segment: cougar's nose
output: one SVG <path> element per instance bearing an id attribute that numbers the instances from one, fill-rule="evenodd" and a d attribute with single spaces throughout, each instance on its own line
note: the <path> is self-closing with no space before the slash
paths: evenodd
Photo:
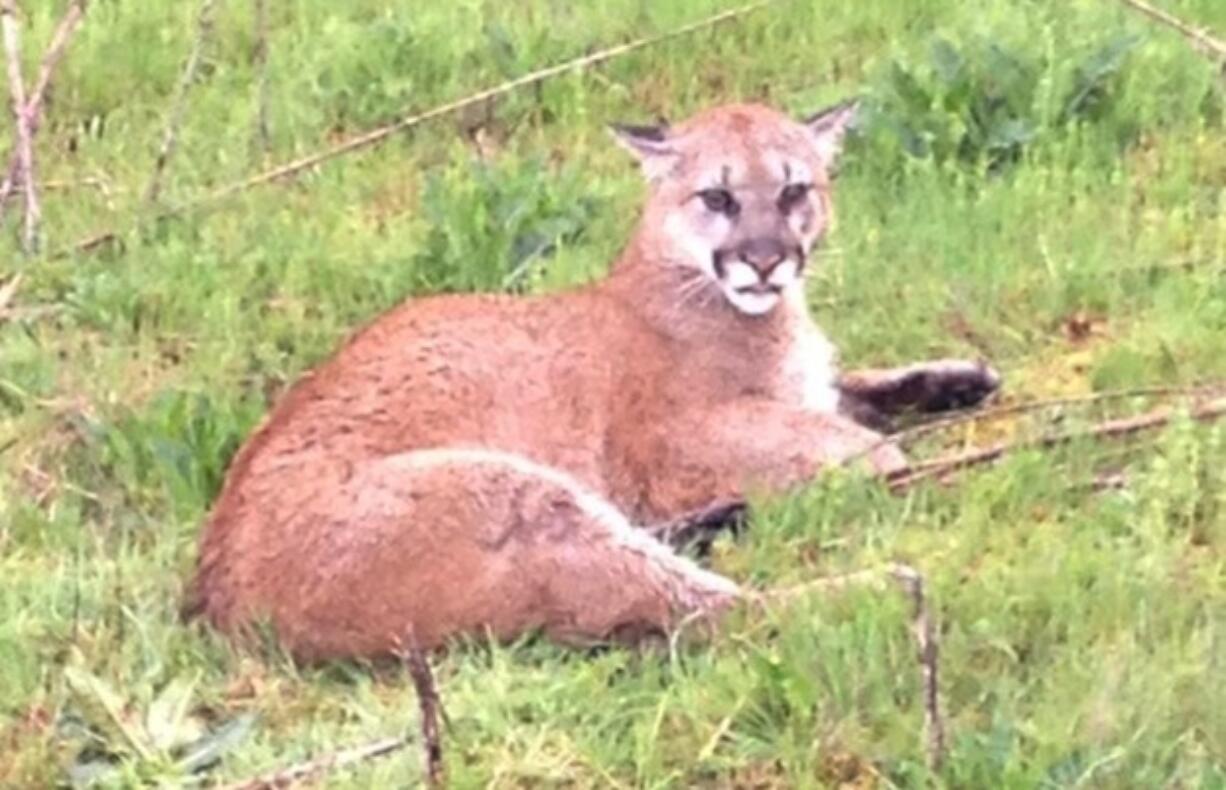
<path id="1" fill-rule="evenodd" d="M 758 273 L 761 279 L 766 280 L 776 267 L 786 259 L 787 253 L 787 248 L 780 240 L 764 237 L 758 237 L 746 241 L 737 247 L 737 253 L 740 260 L 754 268 Z"/>

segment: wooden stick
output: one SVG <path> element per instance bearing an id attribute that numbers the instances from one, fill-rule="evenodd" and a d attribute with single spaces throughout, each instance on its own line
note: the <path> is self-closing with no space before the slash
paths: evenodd
<path id="1" fill-rule="evenodd" d="M 213 13 L 216 0 L 201 0 L 197 16 L 196 34 L 193 40 L 190 52 L 183 68 L 167 120 L 153 172 L 146 190 L 145 199 L 146 204 L 151 205 L 155 204 L 160 193 L 162 177 L 176 148 L 178 133 L 187 107 L 187 96 L 195 79 L 205 44 L 213 28 Z"/>
<path id="2" fill-rule="evenodd" d="M 109 179 L 99 176 L 85 176 L 77 179 L 71 179 L 49 180 L 41 183 L 39 187 L 43 192 L 60 191 L 67 191 L 82 187 L 86 187 L 94 189 L 101 193 L 105 200 L 110 201 L 116 191 L 125 192 L 123 188 L 116 190 L 112 185 Z"/>
<path id="3" fill-rule="evenodd" d="M 9 54 L 9 73 L 10 98 L 17 131 L 15 135 L 16 143 L 12 149 L 12 164 L 0 188 L 0 193 L 6 201 L 21 176 L 21 115 L 26 111 L 26 87 L 21 75 L 20 39 L 16 30 L 16 23 L 13 19 L 17 14 L 16 7 L 11 0 L 1 0 L 0 5 L 0 12 L 3 16 L 5 52 L 10 53 L 16 49 L 18 53 L 15 59 Z M 13 77 L 13 70 L 17 71 L 16 81 Z M 12 84 L 16 83 L 17 88 L 13 91 Z"/>
<path id="4" fill-rule="evenodd" d="M 51 258 L 61 258 L 73 253 L 89 252 L 95 249 L 122 241 L 118 233 L 114 231 L 104 231 L 78 241 L 70 248 L 56 252 Z"/>
<path id="5" fill-rule="evenodd" d="M 670 31 L 606 48 L 559 64 L 534 71 L 526 75 L 416 114 L 406 116 L 395 122 L 359 135 L 322 151 L 286 163 L 216 190 L 207 195 L 155 215 L 155 219 L 162 219 L 209 206 L 255 187 L 290 178 L 327 161 L 380 143 L 395 134 L 527 87 L 539 84 L 567 73 L 581 71 L 637 50 L 691 34 L 740 18 L 773 3 L 777 0 L 759 0 L 750 4 L 719 13 Z M 119 232 L 105 229 L 55 253 L 55 258 L 96 249 L 118 239 Z"/>
<path id="6" fill-rule="evenodd" d="M 17 24 L 17 12 L 14 0 L 0 0 L 0 24 L 3 28 L 3 36 L 8 68 L 8 75 L 12 108 L 16 131 L 16 150 L 18 159 L 25 206 L 22 240 L 23 251 L 27 254 L 33 254 L 36 250 L 40 210 L 35 181 L 31 126 L 29 118 L 21 69 L 20 36 Z"/>
<path id="7" fill-rule="evenodd" d="M 908 442 L 932 433 L 967 424 L 989 421 L 1005 417 L 1063 406 L 1088 404 L 1147 397 L 1192 397 L 1226 391 L 1226 381 L 1182 386 L 1153 386 L 1100 392 L 1046 399 L 1038 399 L 981 409 L 930 421 L 902 430 L 890 437 L 889 441 Z"/>
<path id="8" fill-rule="evenodd" d="M 81 187 L 93 188 L 98 191 L 109 204 L 115 191 L 123 192 L 124 190 L 114 190 L 108 180 L 101 177 L 88 176 L 77 179 L 56 179 L 43 181 L 37 184 L 37 189 L 42 193 L 61 191 L 69 191 Z M 16 196 L 10 191 L 7 195 L 0 193 L 0 212 L 8 202 L 13 200 Z M 4 186 L 0 184 L 0 191 Z"/>
<path id="9" fill-rule="evenodd" d="M 17 272 L 0 286 L 0 315 L 6 311 L 23 279 L 23 273 Z"/>
<path id="10" fill-rule="evenodd" d="M 424 653 L 415 643 L 409 650 L 405 658 L 407 667 L 417 693 L 420 711 L 420 725 L 424 755 L 424 767 L 429 787 L 442 787 L 444 782 L 443 754 L 439 736 L 439 715 L 440 701 L 429 662 Z"/>
<path id="11" fill-rule="evenodd" d="M 580 71 L 642 48 L 683 36 L 738 18 L 761 8 L 775 0 L 760 0 L 748 5 L 722 12 L 662 34 L 641 38 L 552 66 L 540 69 L 490 88 L 416 114 L 406 116 L 392 123 L 359 135 L 322 151 L 301 158 L 217 190 L 189 206 L 194 207 L 219 201 L 254 187 L 288 178 L 331 159 L 380 143 L 393 135 L 430 121 L 503 96 L 522 88 L 546 81 L 572 71 Z"/>
<path id="12" fill-rule="evenodd" d="M 855 587 L 877 586 L 887 579 L 893 579 L 902 589 L 912 604 L 912 634 L 917 646 L 917 660 L 920 666 L 928 767 L 934 772 L 939 771 L 943 762 L 946 743 L 946 728 L 941 711 L 939 688 L 939 647 L 925 592 L 924 576 L 914 567 L 901 563 L 890 563 L 883 567 L 824 577 L 790 587 L 748 594 L 746 599 L 751 603 L 766 607 L 775 602 L 786 602 L 815 593 L 835 592 Z"/>
<path id="13" fill-rule="evenodd" d="M 269 83 L 268 0 L 254 0 L 255 30 L 256 41 L 253 56 L 257 72 L 256 127 L 255 141 L 257 150 L 262 158 L 269 151 L 271 136 L 268 104 Z"/>
<path id="14" fill-rule="evenodd" d="M 866 457 L 887 444 L 905 444 L 928 435 L 960 426 L 999 419 L 1004 417 L 1068 405 L 1077 405 L 1135 398 L 1164 396 L 1171 397 L 1192 397 L 1226 392 L 1226 381 L 1182 386 L 1156 386 L 1117 390 L 1047 399 L 1038 399 L 989 408 L 982 408 L 933 420 L 884 436 L 880 440 L 847 458 L 843 464 L 849 464 Z"/>
<path id="15" fill-rule="evenodd" d="M 993 462 L 1010 452 L 1020 449 L 1057 447 L 1081 439 L 1127 437 L 1143 431 L 1163 427 L 1170 423 L 1176 413 L 1168 408 L 1161 408 L 1135 417 L 1116 419 L 1103 422 L 1084 430 L 1074 430 L 1044 435 L 1032 440 L 1001 443 L 916 464 L 887 478 L 891 490 L 899 492 L 925 480 L 942 477 L 954 471 Z M 1219 398 L 1193 408 L 1189 415 L 1197 421 L 1208 422 L 1226 415 L 1226 398 Z"/>
<path id="16" fill-rule="evenodd" d="M 55 69 L 64 55 L 68 43 L 84 16 L 88 6 L 88 0 L 71 0 L 69 6 L 53 34 L 40 65 L 39 74 L 27 105 L 27 111 L 31 116 L 31 122 L 36 130 L 41 124 L 41 109 Z"/>
<path id="17" fill-rule="evenodd" d="M 1177 17 L 1142 0 L 1119 0 L 1124 4 L 1156 21 L 1177 31 L 1198 51 L 1218 61 L 1224 67 L 1223 74 L 1226 75 L 1226 43 L 1212 35 L 1207 29 L 1194 27 Z"/>
<path id="18" fill-rule="evenodd" d="M 330 753 L 315 759 L 249 779 L 223 786 L 223 790 L 271 790 L 290 786 L 307 779 L 398 751 L 407 745 L 409 739 L 402 737 L 379 740 L 368 744 Z"/>
<path id="19" fill-rule="evenodd" d="M 21 307 L 10 307 L 0 310 L 0 324 L 8 322 L 27 322 L 34 321 L 61 313 L 64 308 L 61 304 L 44 304 Z"/>
<path id="20" fill-rule="evenodd" d="M 896 562 L 890 568 L 890 574 L 902 587 L 912 603 L 912 631 L 917 647 L 917 656 L 921 669 L 925 728 L 927 744 L 928 766 L 933 773 L 938 772 L 942 765 L 945 751 L 946 729 L 940 708 L 939 683 L 939 646 L 927 603 L 924 577 L 914 567 Z"/>
<path id="21" fill-rule="evenodd" d="M 89 0 L 71 0 L 69 6 L 54 32 L 42 59 L 38 76 L 33 89 L 24 105 L 24 111 L 29 122 L 31 136 L 35 135 L 41 125 L 42 106 L 55 69 L 62 58 L 68 43 L 85 13 Z M 0 185 L 0 214 L 12 192 L 21 171 L 19 154 L 16 150 L 11 158 L 8 170 L 4 180 Z"/>
<path id="22" fill-rule="evenodd" d="M 371 759 L 394 753 L 406 747 L 411 739 L 405 736 L 382 739 L 363 745 L 333 752 L 312 760 L 225 786 L 222 790 L 270 790 L 287 786 Z M 430 787 L 443 787 L 444 776 L 439 729 L 440 700 L 429 662 L 424 652 L 410 639 L 411 647 L 397 652 L 407 667 L 417 695 L 421 712 L 421 734 L 425 756 L 423 769 Z"/>
<path id="23" fill-rule="evenodd" d="M 1032 440 L 1002 443 L 961 453 L 940 457 L 913 465 L 885 478 L 891 490 L 899 494 L 923 480 L 943 477 L 952 472 L 992 462 L 1015 450 L 1033 448 L 1050 448 L 1085 438 L 1120 438 L 1167 425 L 1175 414 L 1169 409 L 1160 409 L 1135 417 L 1105 421 L 1085 429 L 1044 435 Z M 708 544 L 720 529 L 740 527 L 746 517 L 749 503 L 743 499 L 728 499 L 648 529 L 649 533 L 659 540 L 679 548 L 693 541 Z M 1081 403 L 1156 394 L 1215 394 L 1222 391 L 1221 384 L 1186 389 L 1158 387 L 1123 391 L 1114 391 L 1047 401 L 1034 401 L 1001 408 L 1021 411 L 1062 403 Z M 1207 422 L 1226 415 L 1226 398 L 1220 398 L 1192 409 L 1191 416 L 1198 421 Z M 943 421 L 938 427 L 960 424 L 966 420 Z M 834 584 L 832 580 L 823 580 L 821 584 Z"/>
<path id="24" fill-rule="evenodd" d="M 786 587 L 748 594 L 748 598 L 751 602 L 766 606 L 776 603 L 788 603 L 799 598 L 807 597 L 815 593 L 823 593 L 836 592 L 856 587 L 867 586 L 882 582 L 889 567 L 885 568 L 873 568 L 822 577 Z"/>

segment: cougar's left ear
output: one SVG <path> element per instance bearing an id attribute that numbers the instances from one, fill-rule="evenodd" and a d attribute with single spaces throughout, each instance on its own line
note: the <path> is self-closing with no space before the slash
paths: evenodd
<path id="1" fill-rule="evenodd" d="M 666 122 L 656 125 L 611 124 L 609 128 L 617 142 L 637 158 L 645 176 L 651 181 L 656 181 L 672 170 L 679 160 L 679 154 Z"/>
<path id="2" fill-rule="evenodd" d="M 806 118 L 802 122 L 809 131 L 820 158 L 827 169 L 832 169 L 842 149 L 842 143 L 846 130 L 855 121 L 861 103 L 859 97 L 853 97 L 826 108 Z"/>

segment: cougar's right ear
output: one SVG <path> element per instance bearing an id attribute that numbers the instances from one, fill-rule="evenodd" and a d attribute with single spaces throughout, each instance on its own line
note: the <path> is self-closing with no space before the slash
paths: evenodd
<path id="1" fill-rule="evenodd" d="M 662 123 L 657 125 L 643 125 L 611 124 L 609 128 L 617 142 L 637 158 L 645 176 L 650 181 L 656 181 L 669 173 L 679 160 L 679 154 L 667 124 Z"/>
<path id="2" fill-rule="evenodd" d="M 845 133 L 854 122 L 861 105 L 860 97 L 852 97 L 824 109 L 804 119 L 803 123 L 808 130 L 819 155 L 826 168 L 832 170 L 841 151 Z"/>

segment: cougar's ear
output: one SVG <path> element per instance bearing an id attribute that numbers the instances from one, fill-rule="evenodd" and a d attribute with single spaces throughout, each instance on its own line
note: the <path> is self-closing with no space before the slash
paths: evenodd
<path id="1" fill-rule="evenodd" d="M 649 181 L 656 181 L 670 172 L 676 165 L 680 157 L 667 123 L 654 125 L 611 124 L 609 128 L 615 139 L 620 145 L 634 155 L 639 162 L 643 172 Z"/>
<path id="2" fill-rule="evenodd" d="M 821 110 L 801 121 L 810 133 L 813 142 L 826 169 L 832 169 L 842 149 L 842 143 L 846 131 L 855 121 L 861 103 L 859 97 L 853 97 Z"/>

